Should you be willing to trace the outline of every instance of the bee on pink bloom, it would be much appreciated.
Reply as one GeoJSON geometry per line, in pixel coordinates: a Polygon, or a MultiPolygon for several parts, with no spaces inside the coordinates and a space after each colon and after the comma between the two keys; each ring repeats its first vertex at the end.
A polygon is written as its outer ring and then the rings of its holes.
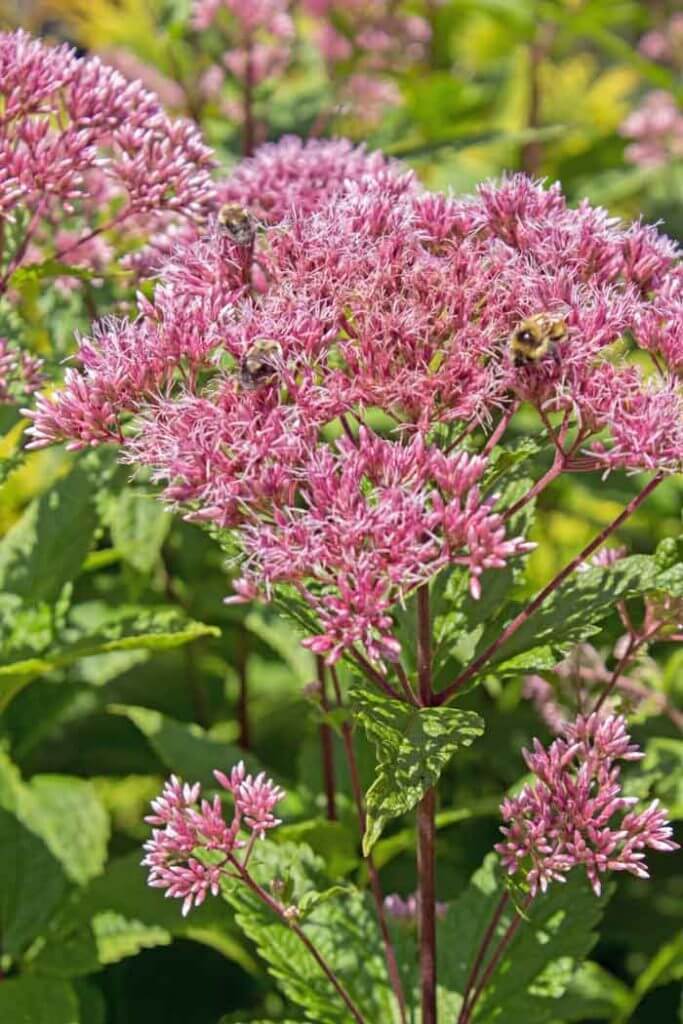
{"type": "Polygon", "coordinates": [[[229,202],[222,205],[218,213],[218,223],[227,233],[236,245],[244,247],[251,246],[254,242],[256,231],[255,222],[249,210],[235,202],[229,202]]]}
{"type": "Polygon", "coordinates": [[[539,362],[544,356],[550,352],[553,345],[567,338],[567,328],[564,320],[546,312],[542,312],[521,321],[515,328],[509,338],[508,346],[514,366],[526,365],[539,362]]]}
{"type": "Polygon", "coordinates": [[[275,383],[278,379],[282,356],[282,349],[278,342],[273,339],[258,339],[246,353],[240,363],[240,381],[243,387],[250,390],[275,383]]]}

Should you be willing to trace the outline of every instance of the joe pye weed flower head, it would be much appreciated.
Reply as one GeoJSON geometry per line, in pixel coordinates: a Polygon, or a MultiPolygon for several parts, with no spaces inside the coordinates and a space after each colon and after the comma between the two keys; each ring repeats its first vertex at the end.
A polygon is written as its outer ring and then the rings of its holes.
{"type": "MultiPolygon", "coordinates": [[[[678,328],[682,281],[676,246],[647,225],[623,226],[585,203],[571,210],[557,185],[547,189],[520,175],[480,189],[475,198],[455,199],[422,191],[412,178],[378,159],[347,153],[352,178],[330,182],[333,199],[314,201],[299,177],[280,174],[284,197],[275,202],[267,177],[276,155],[271,149],[236,172],[227,197],[245,196],[258,210],[258,181],[271,215],[260,210],[253,245],[239,244],[217,220],[204,237],[179,249],[164,267],[152,301],[142,299],[136,321],[105,320],[80,346],[81,369],[71,369],[63,392],[40,400],[31,431],[35,447],[63,439],[76,448],[113,440],[131,464],[146,465],[165,486],[165,497],[195,518],[234,532],[242,556],[235,600],[281,596],[296,603],[311,626],[310,646],[333,662],[345,652],[360,652],[379,668],[400,655],[392,627],[392,608],[449,564],[465,567],[473,597],[481,595],[481,575],[530,550],[526,540],[509,532],[509,515],[485,480],[493,446],[520,402],[532,406],[557,455],[551,475],[576,468],[675,471],[683,453],[683,421],[678,369],[683,358],[678,328]],[[544,313],[563,323],[563,337],[538,361],[513,359],[507,341],[520,324],[544,313]],[[653,372],[646,372],[628,357],[634,345],[651,354],[653,372]]],[[[281,162],[324,159],[320,149],[289,144],[276,156],[281,162]]]]}

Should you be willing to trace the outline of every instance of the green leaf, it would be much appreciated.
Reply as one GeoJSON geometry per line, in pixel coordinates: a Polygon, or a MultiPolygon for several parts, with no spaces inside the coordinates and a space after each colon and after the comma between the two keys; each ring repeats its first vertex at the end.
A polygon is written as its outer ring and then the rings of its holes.
{"type": "Polygon", "coordinates": [[[25,512],[0,542],[0,590],[14,593],[33,603],[56,600],[65,584],[76,577],[91,546],[97,522],[93,499],[93,481],[81,466],[76,466],[70,473],[28,506],[25,512]]]}
{"type": "MultiPolygon", "coordinates": [[[[367,898],[357,890],[349,887],[341,898],[332,896],[314,907],[301,923],[302,929],[330,965],[367,1021],[395,1024],[398,1019],[396,1005],[387,980],[382,944],[374,913],[367,898]]],[[[244,886],[231,886],[224,895],[235,909],[238,924],[253,942],[286,996],[304,1009],[309,1019],[319,1024],[349,1024],[351,1018],[344,1004],[311,955],[293,931],[244,886]]],[[[253,870],[258,882],[267,887],[274,878],[286,882],[287,894],[286,901],[295,905],[307,900],[307,894],[325,887],[321,863],[306,846],[283,845],[261,842],[254,854],[253,870]]]]}
{"type": "Polygon", "coordinates": [[[358,835],[356,822],[351,826],[347,823],[319,818],[282,825],[274,832],[273,842],[307,843],[324,860],[330,877],[336,878],[345,876],[357,866],[360,859],[357,844],[358,835]]]}
{"type": "MultiPolygon", "coordinates": [[[[40,934],[64,898],[68,883],[62,868],[43,842],[6,810],[0,809],[0,921],[0,939],[2,951],[15,958],[32,940],[40,934]]],[[[4,991],[4,983],[0,988],[4,991]]]]}
{"type": "Polygon", "coordinates": [[[60,861],[69,879],[82,885],[102,872],[106,861],[109,836],[109,818],[91,782],[73,777],[54,775],[40,775],[35,777],[25,787],[19,803],[18,815],[25,825],[42,838],[52,853],[60,861]]]}
{"type": "MultiPolygon", "coordinates": [[[[434,648],[434,687],[438,690],[470,662],[481,647],[486,624],[501,623],[514,599],[515,589],[523,580],[527,556],[509,560],[503,568],[486,570],[481,577],[482,595],[477,601],[470,594],[468,572],[458,567],[438,577],[432,589],[434,648]]],[[[495,479],[501,491],[497,507],[508,507],[526,495],[533,482],[530,478],[517,476],[517,470],[533,453],[533,447],[521,444],[517,450],[498,449],[498,456],[493,465],[493,474],[500,466],[504,480],[495,479]]],[[[533,501],[523,507],[510,521],[507,529],[510,536],[527,536],[531,527],[535,505],[533,501]]]]}
{"type": "MultiPolygon", "coordinates": [[[[658,571],[654,557],[635,555],[621,560],[606,568],[592,567],[575,573],[551,594],[541,606],[494,655],[488,664],[489,669],[495,666],[497,675],[509,674],[551,667],[575,644],[588,639],[599,631],[601,621],[611,614],[617,601],[647,593],[655,589],[658,571]]],[[[478,646],[478,650],[484,649],[500,631],[500,624],[496,623],[487,628],[478,646]]]]}
{"type": "Polygon", "coordinates": [[[229,743],[212,739],[205,731],[195,724],[178,722],[152,709],[126,705],[111,705],[108,710],[112,713],[126,717],[144,735],[159,758],[169,770],[190,782],[200,781],[202,785],[216,787],[213,769],[223,769],[243,759],[252,770],[258,768],[254,759],[245,755],[241,749],[229,743]]]}
{"type": "Polygon", "coordinates": [[[79,1018],[80,1024],[106,1024],[107,1018],[107,1009],[104,997],[100,989],[94,984],[84,980],[78,979],[73,984],[79,1003],[79,1018]]]}
{"type": "Polygon", "coordinates": [[[3,1024],[85,1024],[81,1020],[79,1009],[79,1000],[72,986],[65,982],[46,978],[22,977],[5,979],[0,986],[0,1019],[3,1024]]]}
{"type": "Polygon", "coordinates": [[[629,996],[629,989],[623,982],[595,962],[588,961],[579,966],[572,978],[566,992],[561,999],[558,1009],[563,1021],[594,1019],[607,1020],[612,1018],[614,1014],[625,1006],[629,996]]]}
{"type": "Polygon", "coordinates": [[[669,818],[674,820],[683,818],[683,740],[672,737],[653,737],[646,742],[645,755],[638,774],[628,779],[625,788],[627,795],[637,797],[642,801],[659,798],[667,808],[669,818]]]}
{"type": "Polygon", "coordinates": [[[270,647],[286,664],[300,683],[306,684],[315,678],[315,660],[311,652],[301,646],[300,636],[285,619],[259,607],[250,608],[244,620],[244,627],[270,647]]]}
{"type": "MultiPolygon", "coordinates": [[[[597,899],[582,873],[576,870],[564,885],[556,884],[547,893],[536,898],[527,912],[478,1005],[474,1017],[476,1024],[489,1024],[499,1020],[524,1021],[533,1024],[544,1024],[563,1019],[560,1000],[570,984],[578,965],[589,953],[597,938],[595,929],[601,918],[609,893],[597,899]]],[[[496,857],[491,853],[473,877],[467,891],[450,906],[445,919],[439,926],[439,983],[449,992],[461,998],[453,1002],[457,1012],[471,967],[504,888],[496,857]]],[[[510,900],[495,934],[500,937],[510,924],[514,910],[510,900]]]]}
{"type": "Polygon", "coordinates": [[[12,286],[20,291],[24,288],[44,280],[52,280],[56,278],[67,277],[73,278],[83,281],[99,281],[104,279],[125,278],[129,276],[130,271],[108,269],[106,274],[91,270],[85,267],[70,264],[55,258],[51,258],[39,263],[34,263],[20,267],[13,272],[10,279],[12,286]]]}
{"type": "Polygon", "coordinates": [[[162,547],[172,523],[172,518],[167,508],[151,494],[142,493],[138,490],[129,486],[99,504],[103,519],[109,527],[113,544],[125,561],[139,572],[146,574],[150,573],[158,561],[162,547]]]}
{"type": "Polygon", "coordinates": [[[458,749],[469,746],[484,731],[484,722],[476,713],[458,708],[418,708],[357,687],[351,691],[353,704],[369,738],[377,748],[377,775],[366,796],[367,826],[363,842],[364,854],[368,854],[380,836],[387,821],[411,810],[419,801],[426,791],[436,784],[445,766],[458,749]]]}
{"type": "Polygon", "coordinates": [[[106,911],[93,917],[93,929],[98,949],[100,964],[110,964],[135,955],[143,949],[170,944],[171,936],[166,930],[157,926],[146,925],[136,919],[129,919],[113,911],[106,911]]]}
{"type": "Polygon", "coordinates": [[[660,948],[637,978],[629,997],[622,1008],[614,1017],[613,1024],[627,1024],[632,1018],[638,1006],[648,993],[655,988],[683,978],[683,933],[679,933],[673,940],[667,942],[660,948]]]}
{"type": "Polygon", "coordinates": [[[193,641],[203,636],[220,636],[220,629],[192,620],[176,608],[126,605],[114,609],[99,600],[72,607],[67,621],[58,638],[50,637],[46,629],[41,635],[38,631],[38,624],[43,621],[37,619],[33,629],[46,646],[31,657],[22,656],[25,652],[7,651],[4,662],[0,656],[0,708],[9,699],[30,679],[70,665],[82,658],[111,652],[136,650],[157,651],[170,649],[193,641]]]}
{"type": "MultiPolygon", "coordinates": [[[[475,801],[471,801],[467,806],[438,812],[435,816],[435,825],[437,830],[443,829],[467,820],[480,817],[490,817],[498,819],[500,812],[500,798],[490,797],[475,801]]],[[[394,833],[387,838],[379,840],[373,850],[373,859],[376,867],[380,869],[385,866],[398,856],[415,849],[417,835],[416,828],[404,828],[394,833]]]]}
{"type": "Polygon", "coordinates": [[[60,977],[78,977],[97,972],[103,963],[110,963],[136,954],[140,949],[169,944],[174,937],[185,938],[209,946],[238,963],[250,974],[258,970],[252,956],[238,932],[231,909],[221,899],[209,899],[185,919],[181,914],[180,901],[165,899],[163,893],[148,886],[146,870],[140,865],[141,853],[137,851],[112,861],[104,872],[64,908],[47,937],[46,943],[31,962],[31,970],[60,977]]]}

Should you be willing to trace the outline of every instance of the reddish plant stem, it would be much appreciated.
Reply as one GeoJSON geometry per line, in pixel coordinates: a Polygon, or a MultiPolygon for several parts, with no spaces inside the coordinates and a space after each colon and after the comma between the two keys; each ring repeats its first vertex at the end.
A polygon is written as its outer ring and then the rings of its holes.
{"type": "MultiPolygon", "coordinates": [[[[458,1020],[458,1024],[469,1024],[477,1002],[496,971],[502,958],[523,920],[520,914],[516,910],[515,915],[500,940],[488,964],[480,981],[475,987],[468,1005],[462,1007],[461,1014],[458,1020]]],[[[524,911],[528,908],[531,902],[531,897],[528,897],[524,904],[524,911]]]]}
{"type": "Polygon", "coordinates": [[[397,662],[394,667],[406,698],[409,702],[416,705],[419,703],[405,670],[400,662],[397,662]]]}
{"type": "Polygon", "coordinates": [[[435,906],[436,902],[435,871],[435,823],[436,791],[433,786],[425,794],[418,806],[417,817],[418,845],[417,865],[418,869],[419,905],[419,931],[422,1019],[423,1024],[436,1024],[437,1019],[436,988],[436,917],[435,906]]]}
{"type": "Polygon", "coordinates": [[[506,888],[502,894],[485,932],[467,978],[463,994],[463,1000],[457,1024],[462,1024],[471,992],[478,979],[481,967],[490,944],[509,900],[509,894],[506,888]]]}
{"type": "Polygon", "coordinates": [[[472,679],[491,658],[522,626],[540,607],[549,596],[617,529],[622,525],[662,481],[664,474],[658,473],[649,482],[628,504],[620,514],[609,524],[569,563],[560,571],[508,625],[486,649],[449,685],[434,697],[434,703],[438,705],[444,704],[472,679]]]}
{"type": "Polygon", "coordinates": [[[248,659],[248,649],[245,637],[240,634],[235,645],[235,665],[238,676],[237,716],[238,726],[238,745],[244,750],[249,750],[251,745],[251,733],[249,713],[248,659]]]}
{"type": "MultiPolygon", "coordinates": [[[[337,820],[336,801],[336,786],[333,751],[333,736],[331,728],[327,723],[323,722],[319,728],[323,776],[326,799],[327,820],[332,821],[337,820]]],[[[320,688],[320,698],[323,711],[327,713],[330,709],[326,690],[326,679],[324,659],[320,656],[316,656],[317,677],[320,688]]]]}
{"type": "Polygon", "coordinates": [[[540,479],[530,488],[528,492],[515,503],[505,510],[503,514],[503,519],[508,520],[535,498],[555,479],[562,473],[565,467],[565,460],[564,453],[558,451],[552,465],[540,479]]]}
{"type": "Polygon", "coordinates": [[[385,694],[393,699],[405,702],[403,696],[391,686],[391,685],[371,664],[359,651],[352,649],[347,655],[364,673],[370,681],[375,683],[385,694]]]}
{"type": "MultiPolygon", "coordinates": [[[[545,24],[540,26],[537,30],[536,36],[529,49],[529,101],[527,121],[527,127],[532,132],[537,131],[541,125],[541,106],[542,94],[540,77],[542,66],[552,42],[554,30],[552,25],[545,24]]],[[[537,177],[540,173],[543,159],[543,147],[541,141],[536,138],[524,143],[521,150],[521,167],[524,172],[533,177],[537,177]]]]}
{"type": "Polygon", "coordinates": [[[243,131],[243,155],[250,158],[254,152],[255,144],[254,101],[254,80],[253,41],[249,37],[245,43],[246,60],[245,65],[245,73],[243,89],[243,114],[244,118],[243,131]]]}
{"type": "Polygon", "coordinates": [[[501,438],[508,426],[512,418],[518,409],[520,404],[520,400],[515,400],[503,414],[498,424],[486,442],[482,454],[487,455],[495,446],[501,438]]]}
{"type": "Polygon", "coordinates": [[[346,1006],[357,1024],[366,1024],[365,1019],[337,976],[332,968],[295,920],[286,914],[286,908],[273,899],[263,887],[258,884],[240,862],[230,855],[230,862],[246,885],[251,889],[260,900],[288,926],[299,939],[309,952],[330,982],[346,1006]]]}
{"type": "MultiPolygon", "coordinates": [[[[401,1023],[405,1024],[407,1017],[406,1004],[396,954],[388,927],[384,907],[383,895],[378,871],[371,853],[363,857],[367,866],[371,889],[383,943],[388,974],[399,1008],[401,1023]]],[[[364,835],[366,830],[366,815],[363,794],[353,742],[352,729],[350,723],[345,721],[342,725],[342,738],[349,771],[350,780],[358,817],[361,839],[364,835]]],[[[341,689],[336,671],[333,666],[330,671],[338,707],[343,707],[341,689]]]]}
{"type": "Polygon", "coordinates": [[[629,644],[627,650],[617,664],[611,676],[598,699],[593,709],[594,712],[599,712],[606,700],[617,684],[622,672],[631,662],[641,647],[645,644],[656,634],[662,623],[656,623],[652,629],[641,635],[633,634],[630,638],[629,644]]]}
{"type": "MultiPolygon", "coordinates": [[[[436,1024],[437,1015],[436,960],[436,877],[435,854],[436,831],[435,827],[436,789],[432,787],[426,791],[418,806],[417,815],[418,850],[417,854],[419,934],[422,1024],[436,1024]]],[[[429,591],[429,584],[423,584],[417,591],[418,634],[417,642],[418,681],[420,702],[423,707],[431,707],[434,699],[432,680],[432,636],[429,591]]]]}
{"type": "Polygon", "coordinates": [[[433,693],[432,688],[432,636],[429,591],[429,586],[426,582],[417,589],[418,644],[418,677],[420,702],[423,707],[429,707],[432,702],[433,693]]]}
{"type": "Polygon", "coordinates": [[[13,273],[17,270],[21,263],[31,240],[39,224],[45,205],[45,201],[40,199],[32,215],[23,238],[9,261],[5,272],[0,281],[0,294],[4,294],[8,286],[13,273]]]}

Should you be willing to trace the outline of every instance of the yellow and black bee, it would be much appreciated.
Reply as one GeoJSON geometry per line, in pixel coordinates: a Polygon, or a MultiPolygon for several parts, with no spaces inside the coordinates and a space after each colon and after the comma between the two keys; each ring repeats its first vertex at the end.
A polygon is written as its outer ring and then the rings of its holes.
{"type": "Polygon", "coordinates": [[[240,381],[243,387],[250,389],[255,389],[264,385],[274,383],[278,379],[282,356],[282,349],[278,342],[272,339],[258,339],[242,358],[240,365],[240,381]]]}
{"type": "Polygon", "coordinates": [[[559,341],[564,341],[567,335],[567,327],[561,316],[556,316],[551,313],[536,313],[536,316],[529,316],[518,324],[510,336],[508,344],[513,363],[516,367],[520,367],[529,362],[537,362],[547,354],[555,343],[559,341]]]}
{"type": "Polygon", "coordinates": [[[231,202],[223,205],[220,209],[218,215],[218,223],[229,235],[236,244],[242,246],[248,246],[253,243],[256,231],[255,222],[249,211],[237,203],[231,202]]]}
{"type": "Polygon", "coordinates": [[[551,349],[554,344],[563,340],[567,337],[567,329],[565,320],[549,313],[543,312],[523,320],[516,326],[509,338],[508,346],[514,366],[519,366],[540,361],[551,349]]]}

